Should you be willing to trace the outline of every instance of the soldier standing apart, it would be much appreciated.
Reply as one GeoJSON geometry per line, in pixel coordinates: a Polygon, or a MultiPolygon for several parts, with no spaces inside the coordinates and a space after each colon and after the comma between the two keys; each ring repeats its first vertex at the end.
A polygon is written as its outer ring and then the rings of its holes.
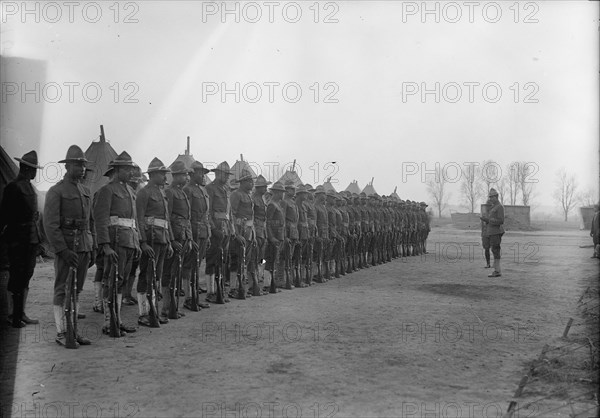
{"type": "Polygon", "coordinates": [[[19,175],[5,187],[4,194],[0,210],[0,238],[7,249],[9,264],[9,279],[7,288],[12,294],[13,303],[12,326],[16,328],[21,328],[28,324],[36,324],[40,321],[28,317],[24,312],[29,288],[29,283],[34,271],[39,247],[41,241],[37,225],[39,214],[37,207],[37,194],[30,181],[36,177],[37,170],[43,168],[38,165],[38,160],[36,151],[30,151],[21,158],[15,158],[19,163],[19,175]]]}
{"type": "Polygon", "coordinates": [[[235,239],[233,248],[234,256],[232,257],[234,270],[237,271],[238,279],[237,287],[232,285],[229,296],[238,299],[246,299],[246,287],[244,282],[245,278],[244,271],[248,271],[248,265],[256,243],[256,236],[254,228],[254,215],[253,208],[254,204],[252,199],[251,192],[254,186],[254,178],[252,173],[247,170],[242,170],[239,180],[239,188],[232,192],[231,197],[231,211],[234,228],[235,239]]]}
{"type": "MultiPolygon", "coordinates": [[[[481,223],[481,230],[482,246],[484,250],[484,255],[486,260],[486,264],[485,268],[491,268],[490,261],[491,261],[490,252],[490,237],[487,233],[488,225],[482,218],[481,223]]],[[[485,213],[482,213],[482,217],[487,215],[489,213],[489,209],[491,208],[490,200],[489,197],[485,204],[483,205],[485,209],[485,213]]]]}
{"type": "MultiPolygon", "coordinates": [[[[137,217],[139,222],[140,244],[142,252],[140,259],[140,273],[137,286],[137,294],[139,314],[138,324],[149,327],[151,323],[149,318],[150,308],[148,304],[148,289],[155,273],[157,287],[161,282],[165,259],[173,256],[173,250],[171,244],[173,237],[173,232],[170,226],[167,198],[162,188],[166,183],[166,174],[171,171],[166,168],[161,160],[154,158],[149,165],[147,173],[149,177],[148,184],[137,193],[136,200],[137,217]]],[[[164,316],[159,318],[159,322],[163,324],[168,323],[168,318],[164,316]]],[[[163,306],[169,303],[164,293],[163,306]]],[[[155,288],[155,294],[151,296],[154,300],[159,289],[155,288]]],[[[156,299],[153,306],[157,306],[156,299]]]]}
{"type": "MultiPolygon", "coordinates": [[[[97,191],[96,200],[93,210],[98,246],[103,252],[105,264],[104,270],[109,272],[108,266],[112,263],[117,265],[116,291],[117,295],[117,305],[115,309],[117,315],[121,336],[136,331],[134,327],[125,326],[122,321],[121,310],[123,278],[129,276],[133,260],[141,254],[139,243],[139,234],[137,228],[137,220],[134,190],[127,184],[134,172],[134,164],[128,153],[124,151],[108,165],[114,170],[114,175],[110,182],[97,191]]],[[[108,307],[110,295],[108,294],[109,286],[108,280],[113,280],[107,274],[103,279],[103,291],[105,324],[102,332],[109,335],[110,323],[110,311],[108,307]]]]}
{"type": "Polygon", "coordinates": [[[280,257],[281,252],[285,237],[285,214],[280,204],[282,200],[283,194],[286,190],[280,182],[275,182],[270,189],[273,195],[267,207],[266,225],[267,239],[268,240],[266,252],[266,270],[270,272],[270,277],[265,277],[264,289],[270,293],[276,293],[279,291],[276,287],[275,279],[276,271],[276,266],[280,257]]]}
{"type": "Polygon", "coordinates": [[[493,187],[489,193],[489,199],[491,207],[487,215],[479,217],[487,226],[487,234],[490,238],[490,244],[493,256],[494,256],[494,271],[487,277],[501,277],[501,271],[500,263],[501,253],[501,239],[505,231],[503,226],[504,220],[504,209],[498,198],[498,193],[493,187]]]}
{"type": "MultiPolygon", "coordinates": [[[[66,158],[58,162],[66,164],[66,173],[63,179],[49,189],[46,196],[44,211],[44,226],[47,238],[54,252],[57,256],[54,261],[55,275],[53,306],[55,323],[57,331],[56,341],[59,345],[66,346],[65,303],[66,283],[71,267],[76,269],[76,288],[77,312],[79,308],[79,296],[82,291],[88,268],[93,264],[95,249],[95,231],[91,209],[91,194],[88,188],[80,183],[85,174],[87,161],[81,148],[76,145],[72,145],[67,152],[66,158]]],[[[77,334],[76,340],[79,345],[87,345],[91,344],[90,340],[77,334]]]]}
{"type": "MultiPolygon", "coordinates": [[[[182,188],[189,182],[189,172],[183,161],[175,161],[170,168],[173,178],[171,184],[166,188],[165,193],[168,204],[168,215],[173,234],[172,246],[174,251],[173,256],[166,259],[162,281],[162,291],[165,301],[167,295],[174,291],[174,297],[178,300],[181,290],[186,297],[189,292],[189,280],[185,283],[178,283],[178,278],[182,273],[183,261],[190,251],[198,252],[198,245],[193,241],[191,223],[191,210],[188,198],[182,188]]],[[[169,312],[169,303],[163,303],[161,314],[163,321],[168,317],[176,319],[186,315],[181,312],[169,312]]]]}
{"type": "MultiPolygon", "coordinates": [[[[187,196],[191,207],[191,220],[193,240],[197,245],[199,251],[192,250],[184,261],[183,268],[183,279],[185,283],[189,283],[192,278],[192,270],[197,268],[196,279],[198,284],[199,278],[200,264],[206,253],[207,247],[210,243],[211,230],[208,217],[209,213],[210,204],[208,192],[205,188],[205,176],[210,170],[204,168],[203,164],[197,161],[191,164],[192,173],[190,181],[183,189],[187,196]]],[[[192,298],[190,297],[185,300],[184,307],[191,310],[191,304],[192,298]]],[[[198,308],[208,308],[211,306],[206,303],[200,302],[198,298],[198,308]]],[[[196,291],[200,292],[200,288],[197,286],[196,291]]]]}
{"type": "MultiPolygon", "coordinates": [[[[271,182],[267,181],[262,175],[259,175],[254,185],[254,192],[252,195],[254,219],[254,227],[256,235],[256,246],[250,262],[249,269],[253,282],[258,281],[259,277],[263,279],[263,286],[265,278],[264,273],[265,266],[264,262],[267,243],[266,220],[266,216],[267,206],[264,199],[267,187],[271,182]],[[253,276],[258,274],[258,278],[253,276]]],[[[264,294],[260,288],[252,287],[252,296],[260,296],[264,294]]]]}
{"type": "MultiPolygon", "coordinates": [[[[206,255],[206,274],[209,275],[207,286],[207,293],[206,301],[217,304],[216,285],[223,287],[223,266],[226,262],[225,258],[228,256],[230,235],[234,232],[231,223],[230,193],[228,180],[230,175],[232,174],[228,163],[224,161],[217,166],[213,171],[215,174],[215,180],[205,187],[209,197],[210,204],[209,215],[209,219],[211,230],[210,246],[206,255]],[[219,283],[215,283],[215,278],[216,268],[220,271],[221,279],[219,283]]],[[[229,302],[229,299],[224,297],[223,302],[229,302]]]]}

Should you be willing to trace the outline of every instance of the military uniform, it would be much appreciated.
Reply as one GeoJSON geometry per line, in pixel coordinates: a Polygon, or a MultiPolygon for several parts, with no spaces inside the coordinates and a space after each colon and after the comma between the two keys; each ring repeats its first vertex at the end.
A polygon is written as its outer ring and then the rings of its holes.
{"type": "MultiPolygon", "coordinates": [[[[192,270],[196,268],[196,263],[198,259],[198,269],[197,273],[199,274],[200,264],[205,257],[207,246],[209,242],[211,234],[211,229],[209,219],[210,199],[207,191],[204,185],[192,181],[183,188],[187,196],[191,207],[191,222],[193,239],[197,245],[198,251],[193,248],[189,254],[185,259],[183,265],[183,276],[186,283],[192,278],[192,270]]],[[[201,172],[203,176],[209,171],[200,162],[195,162],[191,165],[192,170],[201,172]]],[[[207,308],[208,305],[198,302],[198,305],[202,308],[207,308]]],[[[186,304],[192,304],[190,299],[186,304]]]]}
{"type": "MultiPolygon", "coordinates": [[[[298,223],[299,221],[299,210],[293,197],[290,197],[286,194],[286,197],[282,200],[280,204],[285,216],[285,240],[283,252],[286,279],[285,286],[288,290],[293,288],[292,283],[300,285],[300,276],[299,271],[300,255],[298,223]]],[[[292,181],[285,184],[286,193],[289,190],[293,190],[295,195],[296,188],[292,181]]]]}
{"type": "Polygon", "coordinates": [[[500,265],[501,251],[501,239],[505,231],[503,226],[504,220],[504,207],[497,199],[498,193],[493,187],[488,194],[490,198],[495,196],[495,203],[493,200],[490,202],[492,206],[489,210],[487,216],[481,218],[487,223],[487,234],[490,238],[490,245],[494,259],[494,270],[488,277],[500,277],[501,275],[500,265]]]}
{"type": "MultiPolygon", "coordinates": [[[[139,252],[139,236],[137,220],[135,197],[133,189],[124,181],[115,176],[110,182],[98,190],[93,212],[95,222],[98,247],[109,247],[116,252],[117,258],[116,290],[117,294],[117,305],[115,309],[118,316],[118,321],[122,332],[134,332],[134,328],[124,326],[121,319],[120,310],[122,295],[123,278],[129,276],[133,260],[139,252]]],[[[104,333],[108,333],[110,321],[110,315],[108,307],[109,301],[109,282],[112,278],[106,275],[103,279],[103,290],[105,321],[104,333]]],[[[111,167],[134,167],[130,155],[124,152],[110,163],[111,167]]],[[[110,258],[104,255],[104,269],[109,272],[110,258]]]]}
{"type": "MultiPolygon", "coordinates": [[[[265,282],[265,286],[271,293],[275,293],[275,282],[276,266],[279,260],[285,237],[285,214],[280,204],[281,200],[277,201],[275,199],[271,199],[267,207],[266,218],[266,229],[268,242],[266,252],[266,268],[270,273],[270,280],[265,282]]],[[[280,182],[276,182],[270,190],[275,191],[284,192],[285,190],[283,186],[280,182]]]]}
{"type": "MultiPolygon", "coordinates": [[[[247,271],[256,243],[256,235],[254,227],[254,203],[250,191],[243,190],[241,187],[232,192],[231,197],[231,213],[236,236],[231,247],[232,254],[231,255],[233,270],[237,271],[238,279],[238,284],[237,289],[231,288],[230,296],[240,299],[246,299],[246,293],[244,272],[247,271]],[[241,259],[243,254],[243,261],[241,259]]],[[[250,181],[253,177],[251,173],[243,171],[239,180],[240,183],[244,181],[250,181]]]]}
{"type": "MultiPolygon", "coordinates": [[[[252,196],[254,220],[254,226],[256,237],[256,243],[253,253],[250,258],[249,270],[251,275],[258,275],[262,278],[264,284],[264,266],[263,261],[266,255],[267,239],[266,223],[267,215],[267,205],[264,199],[264,190],[270,183],[260,174],[255,183],[255,190],[252,196]]],[[[258,289],[253,289],[253,296],[259,296],[263,294],[259,287],[258,289]]],[[[254,282],[254,280],[258,281],[258,277],[252,277],[254,282]]]]}
{"type": "MultiPolygon", "coordinates": [[[[189,292],[189,283],[177,283],[178,275],[183,273],[182,269],[185,258],[188,257],[192,246],[191,241],[193,238],[191,222],[191,206],[187,195],[183,190],[184,184],[175,185],[173,182],[164,190],[168,205],[168,217],[172,231],[172,240],[181,244],[181,250],[174,253],[172,257],[166,259],[161,283],[163,296],[175,291],[174,296],[177,300],[183,292],[183,296],[187,296],[189,292]]],[[[178,174],[187,174],[189,171],[182,161],[176,161],[171,167],[171,171],[174,176],[178,174]]],[[[185,315],[179,311],[175,312],[170,311],[168,303],[164,303],[161,313],[161,318],[167,316],[167,311],[170,319],[175,319],[185,315]]]]}
{"type": "Polygon", "coordinates": [[[17,327],[25,326],[22,320],[29,323],[37,323],[37,320],[31,320],[25,315],[24,311],[29,287],[29,283],[35,268],[36,258],[41,240],[37,223],[39,216],[37,204],[37,194],[30,181],[31,178],[26,173],[33,169],[41,169],[37,164],[37,154],[34,150],[19,158],[15,158],[20,164],[21,169],[18,176],[5,187],[0,212],[0,238],[6,247],[9,263],[9,279],[7,289],[12,293],[13,303],[12,326],[17,327]]]}
{"type": "Polygon", "coordinates": [[[329,249],[330,245],[329,240],[329,220],[328,209],[323,198],[318,196],[323,196],[327,193],[322,186],[317,186],[315,193],[317,200],[315,203],[316,217],[317,236],[315,240],[315,248],[317,255],[317,274],[316,281],[322,283],[329,280],[329,249]]]}
{"type": "MultiPolygon", "coordinates": [[[[205,187],[208,194],[210,203],[209,214],[208,218],[211,228],[210,246],[206,255],[206,274],[213,276],[216,272],[217,264],[220,264],[219,268],[221,276],[223,275],[222,266],[228,262],[229,244],[230,237],[234,232],[233,226],[231,222],[230,192],[228,182],[221,182],[217,179],[205,187]]],[[[217,284],[212,276],[207,282],[208,292],[207,300],[213,303],[216,291],[215,284],[223,286],[222,281],[217,284]]],[[[225,162],[221,162],[214,171],[220,171],[228,175],[231,175],[229,164],[225,162]]]]}
{"type": "MultiPolygon", "coordinates": [[[[92,210],[91,191],[81,183],[80,179],[75,179],[67,172],[64,178],[49,189],[46,195],[44,211],[44,225],[46,236],[56,256],[54,261],[55,277],[53,302],[58,343],[64,345],[63,337],[66,330],[65,323],[65,306],[66,284],[70,271],[70,267],[76,267],[76,297],[77,303],[84,284],[89,265],[95,250],[95,230],[92,210]],[[69,251],[76,253],[76,263],[71,264],[66,256],[69,251]]],[[[84,165],[87,161],[82,150],[75,145],[69,148],[66,159],[58,162],[63,163],[78,163],[83,165],[82,175],[85,171],[84,165]]],[[[89,340],[76,336],[79,343],[89,344],[89,340]]]]}

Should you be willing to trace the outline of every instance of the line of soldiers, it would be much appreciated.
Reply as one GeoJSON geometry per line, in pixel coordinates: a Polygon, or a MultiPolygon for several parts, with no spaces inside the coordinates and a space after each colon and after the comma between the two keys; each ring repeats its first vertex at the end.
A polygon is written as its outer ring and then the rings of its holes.
{"type": "MultiPolygon", "coordinates": [[[[255,178],[252,172],[243,170],[235,183],[230,181],[232,173],[228,163],[223,161],[212,171],[195,161],[189,169],[181,160],[167,168],[158,158],[154,158],[147,169],[148,183],[136,193],[131,185],[137,166],[125,151],[110,163],[106,174],[111,180],[93,195],[81,184],[88,163],[81,148],[73,144],[66,153],[66,177],[48,190],[43,216],[46,235],[57,257],[55,262],[54,313],[58,343],[65,346],[65,285],[70,272],[76,271],[76,295],[81,293],[88,268],[96,262],[95,290],[96,296],[95,312],[104,312],[104,333],[117,338],[137,329],[122,323],[121,316],[122,293],[131,291],[132,265],[138,260],[140,272],[137,285],[138,325],[156,327],[186,315],[179,307],[179,297],[184,296],[183,306],[190,311],[205,309],[211,305],[200,301],[199,293],[207,293],[206,302],[221,304],[229,302],[229,298],[242,299],[325,282],[360,269],[425,252],[429,223],[424,204],[390,197],[326,190],[324,186],[296,185],[292,182],[271,184],[262,175],[255,178]],[[205,259],[206,289],[200,289],[199,275],[201,259],[205,259]],[[205,175],[210,171],[216,175],[214,181],[205,186],[205,175]],[[172,175],[171,183],[166,185],[167,173],[172,175]]],[[[90,344],[89,340],[77,334],[78,345],[90,344]]]]}

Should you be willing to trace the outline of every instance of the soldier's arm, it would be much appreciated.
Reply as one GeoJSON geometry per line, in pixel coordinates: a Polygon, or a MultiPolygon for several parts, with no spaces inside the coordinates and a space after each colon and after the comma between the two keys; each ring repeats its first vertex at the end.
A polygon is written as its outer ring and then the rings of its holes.
{"type": "Polygon", "coordinates": [[[93,211],[96,228],[97,242],[99,247],[105,244],[110,244],[109,227],[109,221],[112,199],[112,192],[109,186],[105,186],[98,190],[96,200],[93,211]]]}
{"type": "Polygon", "coordinates": [[[214,209],[213,204],[215,196],[214,194],[213,187],[206,187],[206,190],[209,198],[208,219],[211,230],[215,230],[216,226],[214,222],[214,209]]]}
{"type": "Polygon", "coordinates": [[[12,211],[12,207],[10,202],[15,202],[16,194],[15,183],[9,183],[5,188],[3,193],[3,197],[2,201],[0,205],[0,236],[5,228],[14,217],[12,211]]]}
{"type": "Polygon", "coordinates": [[[61,199],[60,195],[55,188],[51,188],[46,195],[43,220],[44,228],[47,238],[55,253],[57,254],[68,248],[62,232],[60,228],[60,209],[61,199]]]}
{"type": "Polygon", "coordinates": [[[148,189],[144,188],[139,191],[136,198],[136,212],[138,219],[138,225],[140,237],[140,243],[143,243],[147,241],[147,238],[145,230],[146,228],[146,208],[148,203],[149,197],[148,189]]]}

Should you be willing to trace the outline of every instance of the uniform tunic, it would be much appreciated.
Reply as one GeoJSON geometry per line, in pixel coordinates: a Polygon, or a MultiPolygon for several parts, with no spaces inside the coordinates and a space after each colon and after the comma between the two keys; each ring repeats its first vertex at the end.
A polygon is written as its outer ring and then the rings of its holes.
{"type": "Polygon", "coordinates": [[[19,295],[23,289],[27,289],[35,268],[36,257],[40,240],[37,222],[39,215],[37,208],[37,195],[35,190],[28,179],[20,174],[5,187],[2,203],[0,207],[0,229],[1,239],[6,247],[10,264],[9,269],[10,278],[8,284],[8,290],[19,295]]]}
{"type": "Polygon", "coordinates": [[[215,181],[206,186],[206,190],[208,194],[210,202],[209,213],[208,217],[211,228],[211,244],[206,255],[206,274],[213,274],[215,266],[217,262],[220,250],[222,250],[224,259],[228,257],[230,235],[233,233],[233,227],[231,221],[230,192],[227,184],[219,184],[215,181]]]}

